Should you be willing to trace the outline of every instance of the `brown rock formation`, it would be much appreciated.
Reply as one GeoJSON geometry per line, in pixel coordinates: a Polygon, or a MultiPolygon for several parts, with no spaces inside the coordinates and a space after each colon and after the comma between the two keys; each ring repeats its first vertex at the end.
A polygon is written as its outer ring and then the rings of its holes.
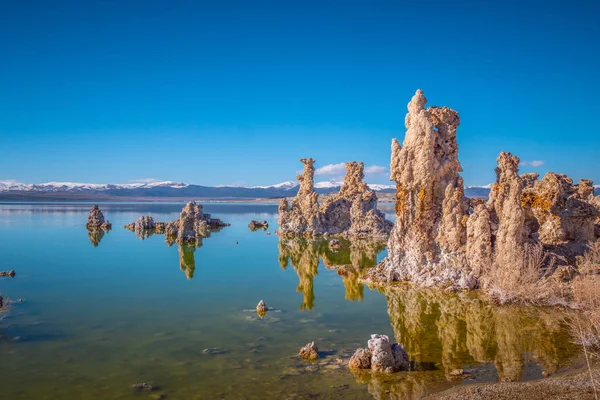
{"type": "Polygon", "coordinates": [[[182,210],[179,219],[168,223],[155,221],[149,216],[143,216],[137,219],[136,222],[125,225],[124,228],[135,231],[142,240],[154,233],[160,234],[164,233],[167,239],[167,243],[170,245],[175,242],[182,244],[197,244],[201,242],[201,239],[210,236],[211,231],[217,230],[228,225],[219,219],[213,218],[208,214],[203,213],[202,205],[194,202],[188,202],[182,210]]]}
{"type": "Polygon", "coordinates": [[[540,181],[537,173],[518,174],[519,158],[503,151],[497,159],[496,180],[486,204],[465,198],[455,132],[459,124],[458,114],[449,108],[425,107],[426,100],[420,89],[409,103],[405,123],[407,129],[403,145],[393,139],[390,167],[392,180],[396,181],[396,221],[388,243],[389,256],[376,268],[370,271],[367,280],[376,282],[411,281],[424,286],[439,286],[447,288],[474,288],[478,286],[482,272],[493,264],[497,268],[511,268],[517,274],[521,274],[521,266],[525,265],[529,246],[538,243],[544,246],[543,262],[549,265],[556,258],[572,264],[577,256],[582,254],[588,242],[600,235],[600,198],[594,198],[592,181],[582,179],[577,186],[565,175],[549,173],[540,181]]]}
{"type": "Polygon", "coordinates": [[[269,309],[268,308],[263,300],[262,300],[257,304],[256,309],[256,311],[259,316],[261,319],[264,318],[269,309]]]}
{"type": "Polygon", "coordinates": [[[317,360],[318,358],[318,349],[317,345],[313,342],[309,343],[300,349],[299,354],[300,357],[306,360],[313,361],[313,362],[317,360]]]}
{"type": "Polygon", "coordinates": [[[459,174],[462,169],[458,160],[458,148],[456,140],[456,130],[460,122],[458,113],[446,107],[424,107],[427,101],[422,91],[418,90],[408,105],[405,123],[407,129],[403,148],[396,140],[392,140],[391,179],[396,181],[396,222],[389,239],[388,246],[389,255],[376,270],[371,271],[369,279],[377,281],[400,281],[411,280],[427,286],[451,283],[474,288],[476,282],[464,260],[464,247],[466,240],[467,202],[464,197],[463,181],[459,174]]]}
{"type": "Polygon", "coordinates": [[[519,158],[507,152],[502,152],[497,159],[498,165],[496,169],[497,181],[492,187],[488,201],[488,206],[492,228],[492,234],[495,238],[494,251],[500,265],[517,264],[522,256],[520,250],[523,246],[526,237],[524,228],[525,214],[521,205],[521,196],[523,189],[523,183],[518,173],[519,158]]]}
{"type": "Polygon", "coordinates": [[[401,370],[408,370],[409,367],[408,356],[402,345],[396,343],[391,344],[388,336],[373,334],[368,342],[368,349],[357,349],[349,362],[350,369],[370,369],[375,372],[383,372],[390,373],[397,372],[401,370]]]}
{"type": "Polygon", "coordinates": [[[535,182],[534,186],[524,190],[521,201],[530,221],[533,217],[537,223],[538,230],[533,230],[530,235],[538,233],[534,239],[545,245],[557,246],[568,242],[584,243],[595,239],[594,231],[596,218],[600,215],[600,211],[593,204],[594,199],[592,182],[588,180],[581,180],[579,185],[573,185],[573,181],[565,175],[548,172],[543,179],[535,182]]]}
{"type": "Polygon", "coordinates": [[[99,228],[105,230],[110,230],[112,226],[110,222],[104,218],[104,216],[98,205],[94,205],[91,209],[88,217],[88,221],[85,228],[91,229],[95,228],[99,228]]]}
{"type": "Polygon", "coordinates": [[[302,236],[327,235],[337,235],[349,237],[370,237],[385,238],[389,233],[392,227],[392,223],[386,220],[384,214],[377,210],[377,197],[374,191],[370,190],[364,181],[364,163],[350,162],[346,163],[346,173],[343,184],[339,193],[326,199],[321,206],[318,201],[318,195],[314,190],[314,159],[300,159],[305,165],[303,174],[297,177],[300,183],[300,188],[296,198],[289,204],[286,198],[281,200],[279,208],[279,216],[280,234],[302,236]]]}
{"type": "Polygon", "coordinates": [[[268,229],[268,223],[265,219],[264,221],[251,220],[249,224],[248,225],[249,229],[253,231],[258,230],[264,230],[268,229]]]}
{"type": "Polygon", "coordinates": [[[479,276],[480,272],[485,268],[491,265],[492,261],[492,241],[490,221],[490,215],[488,209],[482,204],[476,204],[472,213],[469,217],[467,223],[467,244],[466,253],[467,259],[473,271],[475,276],[479,276]]]}

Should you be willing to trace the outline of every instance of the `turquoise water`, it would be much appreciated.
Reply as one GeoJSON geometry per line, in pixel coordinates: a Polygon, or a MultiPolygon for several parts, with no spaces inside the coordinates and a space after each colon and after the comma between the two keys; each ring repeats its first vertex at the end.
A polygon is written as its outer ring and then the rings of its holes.
{"type": "Polygon", "coordinates": [[[494,308],[472,295],[447,295],[404,289],[381,291],[364,286],[357,279],[386,254],[383,244],[347,241],[339,253],[329,251],[326,241],[283,239],[262,231],[251,232],[246,225],[252,219],[268,220],[270,233],[276,230],[277,206],[272,204],[204,204],[205,212],[232,224],[203,240],[201,248],[168,246],[162,234],[141,239],[121,226],[147,214],[161,221],[175,220],[184,204],[100,204],[106,218],[113,222],[113,229],[101,237],[90,237],[84,227],[91,204],[0,204],[0,270],[15,269],[16,278],[0,278],[0,294],[13,302],[0,321],[0,399],[194,399],[415,398],[453,385],[487,381],[533,379],[567,366],[575,351],[561,325],[562,317],[557,311],[526,308],[494,308]],[[344,364],[355,349],[364,346],[372,333],[386,334],[405,344],[415,370],[387,376],[353,375],[344,364]],[[315,340],[321,352],[318,363],[310,364],[295,357],[300,347],[315,340]],[[253,310],[261,298],[272,308],[262,320],[253,310]],[[157,387],[153,392],[136,392],[130,385],[143,381],[157,387]],[[474,379],[455,379],[450,372],[464,367],[474,379]]]}

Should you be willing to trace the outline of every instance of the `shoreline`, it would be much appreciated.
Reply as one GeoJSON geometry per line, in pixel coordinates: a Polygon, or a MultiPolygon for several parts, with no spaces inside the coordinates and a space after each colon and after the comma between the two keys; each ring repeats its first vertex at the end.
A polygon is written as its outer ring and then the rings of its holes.
{"type": "MultiPolygon", "coordinates": [[[[477,383],[458,386],[425,396],[426,400],[459,400],[512,399],[542,400],[553,399],[564,399],[581,400],[594,398],[594,388],[586,362],[583,357],[573,360],[573,365],[565,370],[545,378],[530,381],[510,382],[477,383]]],[[[600,382],[600,362],[595,361],[590,368],[596,381],[600,382]]],[[[596,383],[596,390],[600,389],[596,383]]]]}

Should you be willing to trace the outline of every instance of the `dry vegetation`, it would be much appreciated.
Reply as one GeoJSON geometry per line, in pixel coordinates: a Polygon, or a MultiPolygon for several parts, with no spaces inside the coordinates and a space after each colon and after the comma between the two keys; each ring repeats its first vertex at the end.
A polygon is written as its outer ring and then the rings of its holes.
{"type": "Polygon", "coordinates": [[[550,276],[553,269],[553,262],[548,257],[541,244],[527,244],[521,252],[509,260],[506,259],[507,255],[500,254],[493,264],[484,272],[482,279],[482,286],[492,298],[496,302],[500,304],[515,303],[523,303],[539,305],[544,304],[564,304],[563,291],[557,281],[550,276]]]}
{"type": "Polygon", "coordinates": [[[563,305],[575,310],[569,317],[568,322],[573,336],[583,349],[594,392],[594,398],[598,400],[600,384],[592,373],[592,361],[600,359],[600,240],[589,244],[586,254],[578,258],[577,267],[563,266],[557,268],[541,246],[528,244],[515,260],[507,260],[505,256],[500,255],[490,268],[483,273],[482,286],[495,302],[502,304],[511,303],[523,303],[537,305],[563,305]]]}

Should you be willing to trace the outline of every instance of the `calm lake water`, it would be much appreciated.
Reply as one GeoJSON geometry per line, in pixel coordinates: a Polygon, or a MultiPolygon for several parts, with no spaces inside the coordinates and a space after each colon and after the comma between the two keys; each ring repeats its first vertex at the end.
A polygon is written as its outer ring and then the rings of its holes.
{"type": "MultiPolygon", "coordinates": [[[[90,235],[84,227],[91,204],[0,204],[0,270],[15,269],[16,278],[0,278],[0,294],[15,302],[0,322],[0,399],[313,399],[387,399],[414,398],[455,385],[502,380],[536,379],[570,365],[577,350],[563,330],[562,317],[556,310],[512,307],[492,307],[472,294],[449,295],[412,289],[372,290],[358,282],[359,275],[386,255],[384,246],[366,242],[344,243],[344,249],[334,254],[324,241],[292,240],[247,229],[250,219],[267,219],[270,233],[277,229],[277,206],[272,204],[204,204],[204,210],[232,225],[204,239],[201,248],[168,246],[161,234],[142,239],[121,226],[147,214],[161,221],[175,220],[184,204],[100,204],[106,218],[113,222],[113,229],[102,237],[90,235]],[[387,376],[353,375],[344,364],[357,347],[365,347],[372,333],[387,334],[406,346],[413,370],[387,376]],[[315,340],[322,355],[315,365],[296,357],[300,347],[315,340]],[[261,320],[253,310],[261,298],[273,309],[261,320]],[[157,386],[153,392],[137,392],[130,386],[141,381],[157,386]],[[461,368],[471,375],[472,379],[453,378],[452,371],[461,368]]],[[[393,207],[382,207],[387,214],[393,214],[393,207]]]]}

